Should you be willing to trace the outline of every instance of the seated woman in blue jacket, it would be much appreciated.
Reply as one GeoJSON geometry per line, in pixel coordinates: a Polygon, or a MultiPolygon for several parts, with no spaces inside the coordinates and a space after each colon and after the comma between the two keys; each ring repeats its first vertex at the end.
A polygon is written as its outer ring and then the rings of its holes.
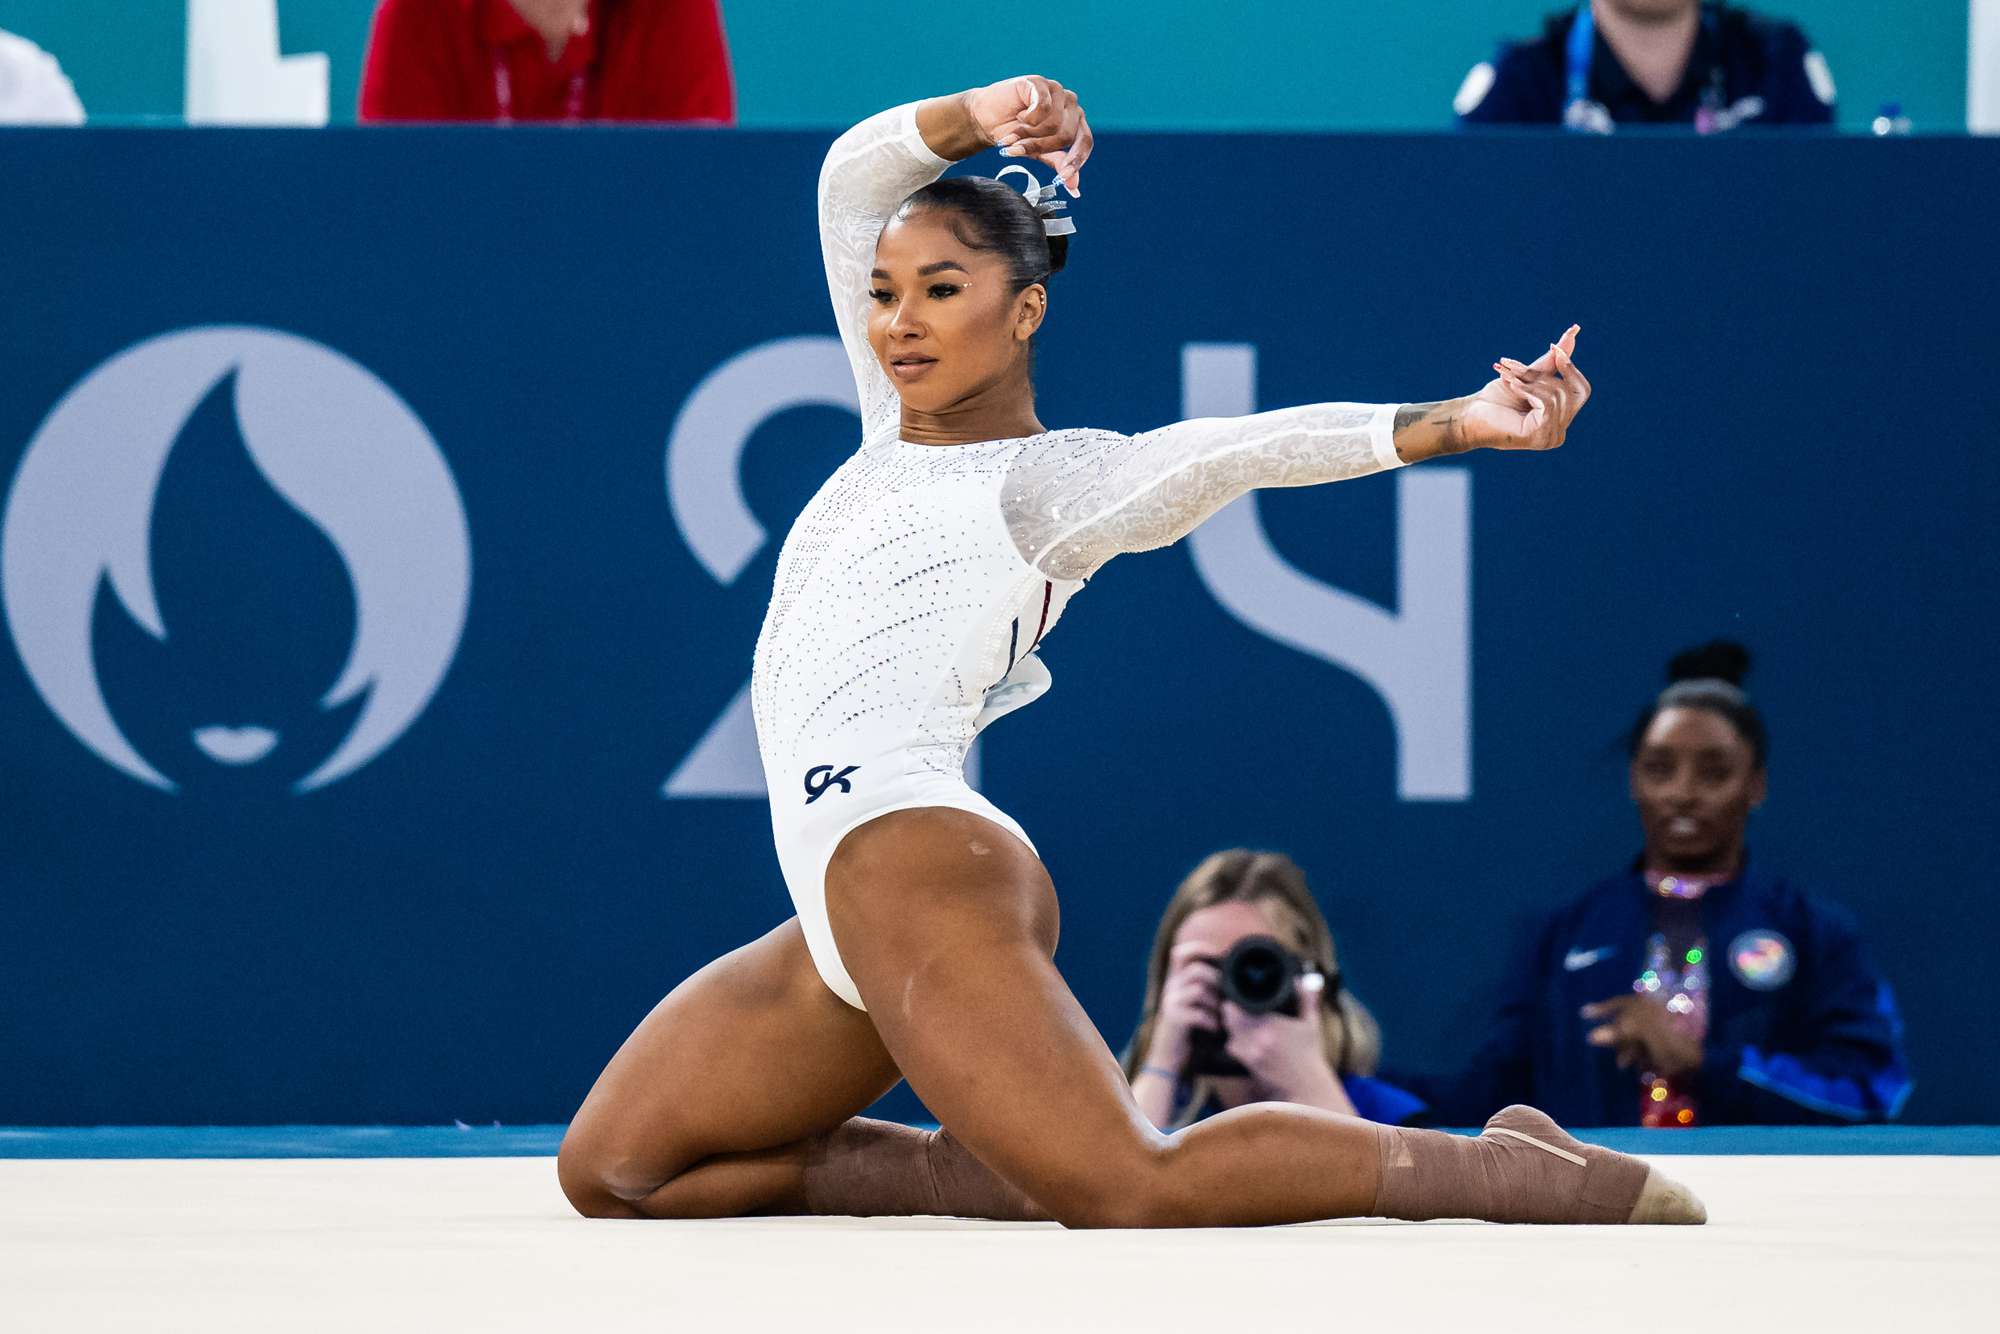
{"type": "Polygon", "coordinates": [[[1773,868],[1750,863],[1745,826],[1767,792],[1767,738],[1763,721],[1742,688],[1750,657],[1739,645],[1719,641],[1674,658],[1667,687],[1641,714],[1628,737],[1630,785],[1645,837],[1645,851],[1628,870],[1599,882],[1547,920],[1533,948],[1532,961],[1497,1012],[1490,1040],[1455,1078],[1405,1080],[1428,1103],[1433,1123],[1476,1125],[1504,1104],[1528,1101],[1570,1125],[1810,1124],[1879,1121],[1897,1117],[1911,1087],[1901,1052],[1901,1023],[1887,984],[1864,956],[1852,917],[1832,903],[1810,896],[1773,868]]]}
{"type": "Polygon", "coordinates": [[[1367,1008],[1342,983],[1331,932],[1297,864],[1283,854],[1238,848],[1213,853],[1191,872],[1172,897],[1155,932],[1140,1023],[1122,1059],[1139,1108],[1161,1129],[1177,1130],[1216,1112],[1255,1101],[1292,1102],[1397,1125],[1423,1109],[1412,1095],[1373,1077],[1382,1047],[1379,1027],[1367,1008]]]}

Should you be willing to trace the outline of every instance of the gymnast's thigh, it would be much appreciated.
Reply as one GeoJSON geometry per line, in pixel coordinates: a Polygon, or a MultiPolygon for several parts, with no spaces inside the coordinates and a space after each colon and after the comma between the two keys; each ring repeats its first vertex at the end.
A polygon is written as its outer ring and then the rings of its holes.
{"type": "Polygon", "coordinates": [[[1101,1225],[1135,1200],[1158,1164],[1164,1139],[1137,1109],[1119,1065],[1052,964],[1059,921],[1054,889],[1037,857],[999,826],[966,811],[930,808],[887,815],[850,833],[830,863],[826,883],[833,935],[879,1034],[905,1078],[947,1129],[987,1165],[1062,1221],[1101,1225]]]}
{"type": "Polygon", "coordinates": [[[809,955],[798,922],[793,918],[758,940],[718,959],[679,985],[653,1009],[612,1058],[574,1118],[564,1139],[558,1170],[572,1199],[601,1190],[627,1202],[640,1199],[706,1157],[781,1147],[835,1128],[892,1088],[900,1077],[867,1015],[842,1002],[824,985],[809,955]]]}

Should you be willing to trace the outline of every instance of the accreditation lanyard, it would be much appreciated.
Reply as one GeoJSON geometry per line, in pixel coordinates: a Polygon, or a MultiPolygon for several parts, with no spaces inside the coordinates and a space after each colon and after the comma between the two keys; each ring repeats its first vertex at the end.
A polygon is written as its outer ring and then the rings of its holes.
{"type": "MultiPolygon", "coordinates": [[[[1566,93],[1563,122],[1565,129],[1578,132],[1611,133],[1613,126],[1608,110],[1589,97],[1589,86],[1594,56],[1594,17],[1592,0],[1580,2],[1568,39],[1566,57],[1566,93]]],[[[1716,119],[1721,107],[1723,71],[1719,62],[1711,73],[1710,87],[1705,92],[1697,114],[1696,129],[1706,134],[1717,128],[1716,119]]],[[[1705,3],[1701,10],[1702,29],[1712,36],[1716,32],[1715,15],[1705,3]]]]}
{"type": "MultiPolygon", "coordinates": [[[[496,124],[514,124],[512,79],[502,50],[495,48],[492,53],[492,63],[497,110],[496,124]]],[[[571,76],[567,90],[564,119],[566,123],[577,123],[582,120],[587,86],[586,72],[580,71],[571,76]]]]}
{"type": "Polygon", "coordinates": [[[1583,0],[1579,7],[1569,35],[1567,47],[1567,84],[1565,104],[1565,126],[1571,129],[1584,129],[1587,109],[1591,104],[1588,89],[1594,51],[1594,18],[1592,0],[1583,0]]]}

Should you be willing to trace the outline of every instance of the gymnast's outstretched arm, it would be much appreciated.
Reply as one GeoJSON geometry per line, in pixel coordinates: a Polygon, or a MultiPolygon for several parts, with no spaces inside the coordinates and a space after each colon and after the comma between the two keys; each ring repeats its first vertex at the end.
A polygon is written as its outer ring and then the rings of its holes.
{"type": "Polygon", "coordinates": [[[1396,405],[1325,403],[1231,418],[1194,419],[1081,451],[1088,454],[1024,468],[1009,479],[1003,500],[1015,539],[1028,559],[1046,574],[1063,579],[1085,579],[1115,554],[1153,549],[1177,541],[1230,501],[1254,488],[1302,486],[1344,480],[1477,447],[1549,450],[1561,444],[1569,424],[1589,396],[1589,384],[1570,358],[1577,330],[1573,327],[1532,366],[1508,359],[1495,363],[1496,378],[1472,396],[1432,403],[1396,405]]]}

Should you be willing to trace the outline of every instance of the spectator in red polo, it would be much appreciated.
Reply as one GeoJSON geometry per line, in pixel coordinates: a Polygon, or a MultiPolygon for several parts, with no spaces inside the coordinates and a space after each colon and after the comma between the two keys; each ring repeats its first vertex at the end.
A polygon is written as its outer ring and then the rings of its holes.
{"type": "Polygon", "coordinates": [[[360,94],[359,118],[365,122],[414,121],[552,122],[623,121],[733,123],[734,107],[727,52],[716,0],[380,0],[374,18],[360,94]]]}

